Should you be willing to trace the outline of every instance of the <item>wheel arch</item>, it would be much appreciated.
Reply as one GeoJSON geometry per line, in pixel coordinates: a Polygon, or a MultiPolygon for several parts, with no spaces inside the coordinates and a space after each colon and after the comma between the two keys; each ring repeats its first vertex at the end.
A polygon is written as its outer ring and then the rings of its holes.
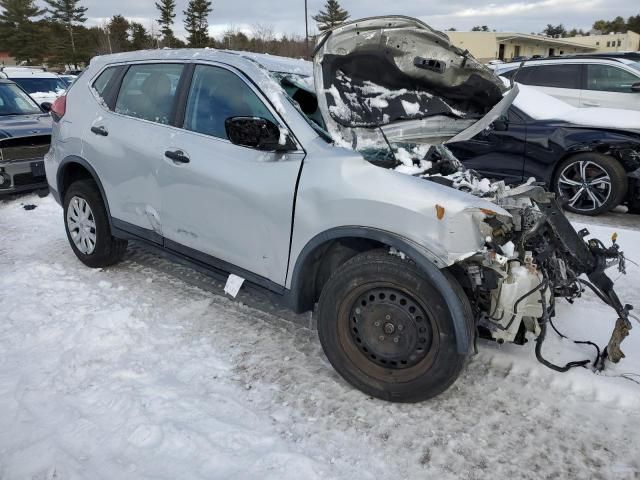
{"type": "Polygon", "coordinates": [[[62,160],[58,169],[56,181],[56,187],[60,197],[60,201],[64,202],[65,193],[69,186],[75,181],[81,179],[91,179],[96,183],[105,206],[110,227],[112,227],[112,220],[106,195],[102,184],[94,168],[83,158],[76,156],[69,156],[62,160]]]}
{"type": "Polygon", "coordinates": [[[298,256],[291,274],[290,293],[290,303],[295,312],[301,312],[312,310],[324,285],[334,270],[354,256],[365,251],[382,248],[394,248],[414,261],[433,283],[441,287],[441,292],[452,315],[458,352],[462,354],[469,353],[472,343],[472,333],[465,318],[465,311],[457,292],[451,284],[449,279],[440,269],[446,266],[443,261],[424,248],[410,240],[396,234],[378,229],[366,227],[348,226],[350,227],[337,227],[318,234],[307,243],[298,256]]]}

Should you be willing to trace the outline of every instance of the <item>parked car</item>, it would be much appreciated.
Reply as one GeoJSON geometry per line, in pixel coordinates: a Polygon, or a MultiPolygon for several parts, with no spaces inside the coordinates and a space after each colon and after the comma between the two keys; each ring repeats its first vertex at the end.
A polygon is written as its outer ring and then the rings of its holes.
{"type": "Polygon", "coordinates": [[[527,61],[520,69],[521,63],[510,63],[498,66],[495,73],[523,84],[534,86],[543,92],[577,107],[601,107],[640,110],[640,54],[611,54],[609,55],[587,55],[556,57],[527,61]]]}
{"type": "Polygon", "coordinates": [[[368,394],[391,401],[420,401],[442,392],[453,383],[464,366],[479,327],[497,341],[523,342],[526,329],[537,332],[542,343],[553,296],[572,297],[579,294],[575,275],[588,274],[617,307],[603,268],[621,258],[616,246],[595,249],[581,239],[548,193],[534,184],[482,198],[431,181],[373,165],[349,147],[360,144],[387,150],[388,143],[423,142],[400,157],[412,157],[423,171],[459,172],[460,164],[443,149],[426,147],[452,138],[465,139],[488,127],[509,105],[515,94],[487,69],[422,22],[406,17],[379,17],[346,24],[320,39],[312,71],[308,62],[240,52],[212,50],[151,50],[95,58],[82,76],[53,104],[53,141],[45,163],[52,194],[63,207],[63,220],[72,251],[88,267],[105,267],[122,260],[128,241],[134,239],[216,275],[237,274],[249,288],[257,288],[298,312],[312,310],[317,303],[318,331],[323,348],[332,365],[347,381],[368,394]],[[432,169],[424,158],[427,152],[434,152],[432,169]],[[556,248],[556,242],[569,242],[568,248],[556,248]],[[560,276],[558,262],[567,267],[560,276]],[[391,52],[386,45],[402,45],[391,52]]]}
{"type": "Polygon", "coordinates": [[[14,82],[4,79],[0,79],[0,197],[9,194],[33,190],[47,189],[43,156],[49,150],[51,134],[51,118],[33,99],[14,82]]]}
{"type": "Polygon", "coordinates": [[[468,167],[487,177],[501,179],[512,184],[519,184],[531,177],[543,182],[563,200],[567,210],[587,215],[598,215],[624,203],[635,209],[640,208],[640,112],[600,108],[576,108],[523,84],[514,102],[506,114],[487,129],[469,140],[448,144],[449,149],[468,167]]]}
{"type": "Polygon", "coordinates": [[[66,83],[55,74],[50,72],[45,71],[41,68],[29,67],[4,67],[1,72],[7,77],[19,85],[35,100],[41,105],[46,104],[52,104],[57,98],[63,94],[67,87],[66,83]]]}
{"type": "Polygon", "coordinates": [[[78,76],[74,75],[59,74],[58,76],[64,83],[66,88],[68,88],[78,76]]]}

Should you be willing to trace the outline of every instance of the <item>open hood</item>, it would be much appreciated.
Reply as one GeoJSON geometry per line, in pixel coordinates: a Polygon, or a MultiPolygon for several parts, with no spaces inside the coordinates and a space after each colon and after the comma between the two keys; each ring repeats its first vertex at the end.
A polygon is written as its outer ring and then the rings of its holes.
{"type": "Polygon", "coordinates": [[[489,69],[477,61],[467,52],[452,45],[445,34],[434,30],[419,20],[401,16],[367,18],[348,23],[326,33],[319,39],[314,55],[314,79],[319,105],[330,133],[353,146],[372,136],[372,130],[382,130],[389,141],[436,144],[452,140],[462,140],[470,138],[486,127],[509,107],[517,91],[508,87],[489,69]]]}

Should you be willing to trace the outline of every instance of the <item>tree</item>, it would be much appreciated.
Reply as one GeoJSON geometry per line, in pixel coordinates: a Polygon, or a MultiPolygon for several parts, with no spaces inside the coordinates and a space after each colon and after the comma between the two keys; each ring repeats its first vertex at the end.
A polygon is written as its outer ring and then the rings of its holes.
{"type": "Polygon", "coordinates": [[[453,27],[451,27],[446,30],[447,31],[457,31],[457,29],[453,27]]]}
{"type": "Polygon", "coordinates": [[[488,26],[484,25],[482,26],[476,26],[472,27],[471,31],[479,31],[488,32],[489,30],[488,26]]]}
{"type": "Polygon", "coordinates": [[[627,21],[627,30],[630,30],[637,33],[640,33],[640,14],[639,14],[635,16],[630,16],[627,21]]]}
{"type": "Polygon", "coordinates": [[[208,0],[190,0],[188,4],[187,10],[183,12],[185,16],[184,25],[188,35],[188,40],[189,46],[199,48],[207,46],[209,41],[208,30],[208,17],[212,11],[212,2],[208,0]]]}
{"type": "Polygon", "coordinates": [[[570,30],[567,35],[569,37],[580,36],[584,36],[586,35],[584,31],[582,29],[578,29],[574,28],[570,30]]]}
{"type": "Polygon", "coordinates": [[[160,17],[158,23],[160,26],[165,46],[171,47],[174,43],[175,37],[172,29],[176,15],[175,10],[176,5],[174,0],[159,0],[161,1],[154,4],[160,13],[160,17]]]}
{"type": "Polygon", "coordinates": [[[341,7],[337,0],[327,0],[325,6],[325,10],[321,10],[318,14],[312,17],[318,24],[319,31],[324,31],[332,29],[343,24],[350,16],[348,12],[341,7]]]}
{"type": "Polygon", "coordinates": [[[629,28],[623,17],[617,16],[611,21],[602,20],[602,19],[596,21],[593,25],[593,29],[599,31],[603,34],[613,33],[618,32],[624,32],[629,28]]]}
{"type": "Polygon", "coordinates": [[[121,15],[115,15],[110,20],[107,27],[110,40],[111,48],[114,53],[126,51],[130,49],[129,34],[130,25],[128,20],[121,15]]]}
{"type": "Polygon", "coordinates": [[[551,37],[555,37],[558,36],[562,37],[566,37],[567,33],[567,32],[563,24],[560,24],[556,26],[549,24],[548,23],[546,27],[543,31],[543,33],[551,37]]]}
{"type": "Polygon", "coordinates": [[[35,23],[33,19],[38,16],[43,14],[44,10],[40,9],[35,5],[34,0],[0,0],[0,43],[16,60],[29,62],[42,60],[43,46],[38,44],[42,37],[39,33],[39,25],[35,23]]]}
{"type": "Polygon", "coordinates": [[[142,24],[135,22],[131,22],[130,25],[130,50],[139,50],[146,49],[150,47],[152,43],[152,39],[150,35],[142,24]]]}
{"type": "Polygon", "coordinates": [[[80,0],[44,0],[49,6],[46,12],[50,13],[50,20],[63,24],[68,32],[70,38],[72,53],[72,63],[77,67],[76,50],[76,45],[74,35],[74,25],[80,24],[84,23],[87,19],[85,15],[87,7],[79,5],[80,0]]]}

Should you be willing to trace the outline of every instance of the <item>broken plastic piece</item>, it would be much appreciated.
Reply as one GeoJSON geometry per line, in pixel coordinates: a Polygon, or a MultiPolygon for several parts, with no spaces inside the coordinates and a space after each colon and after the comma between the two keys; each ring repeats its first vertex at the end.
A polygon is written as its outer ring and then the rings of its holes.
{"type": "Polygon", "coordinates": [[[224,288],[224,292],[230,295],[235,298],[237,295],[245,279],[234,274],[230,274],[227,280],[226,284],[224,288]]]}

